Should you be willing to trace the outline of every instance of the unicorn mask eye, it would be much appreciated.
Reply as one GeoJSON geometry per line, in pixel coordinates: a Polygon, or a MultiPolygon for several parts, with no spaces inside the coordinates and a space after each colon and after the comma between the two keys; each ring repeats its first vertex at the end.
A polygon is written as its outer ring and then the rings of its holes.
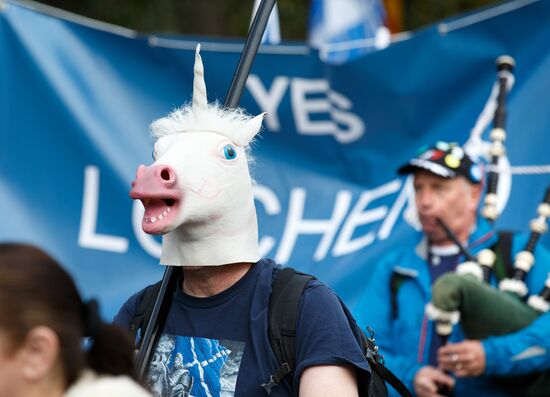
{"type": "Polygon", "coordinates": [[[226,160],[232,160],[236,158],[237,157],[237,153],[235,147],[232,145],[228,145],[230,144],[223,146],[223,155],[226,160]]]}

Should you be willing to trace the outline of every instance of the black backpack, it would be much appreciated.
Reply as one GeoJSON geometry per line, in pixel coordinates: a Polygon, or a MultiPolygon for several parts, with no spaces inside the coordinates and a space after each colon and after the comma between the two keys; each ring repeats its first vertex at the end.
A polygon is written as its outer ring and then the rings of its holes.
{"type": "MultiPolygon", "coordinates": [[[[269,336],[271,347],[278,361],[279,367],[262,386],[268,396],[272,389],[285,379],[292,385],[296,359],[294,345],[296,333],[296,324],[301,296],[308,283],[316,278],[312,276],[298,272],[292,268],[286,267],[280,270],[273,284],[269,307],[269,336]]],[[[379,353],[374,338],[374,332],[369,328],[369,338],[364,334],[343,302],[340,301],[351,328],[371,368],[371,377],[368,383],[363,379],[359,379],[360,395],[377,397],[388,395],[385,382],[391,385],[401,396],[412,397],[411,393],[397,377],[383,365],[383,358],[379,353]]],[[[151,315],[156,297],[160,288],[160,282],[146,288],[142,299],[131,323],[131,330],[136,338],[137,347],[139,347],[139,339],[151,315]]]]}

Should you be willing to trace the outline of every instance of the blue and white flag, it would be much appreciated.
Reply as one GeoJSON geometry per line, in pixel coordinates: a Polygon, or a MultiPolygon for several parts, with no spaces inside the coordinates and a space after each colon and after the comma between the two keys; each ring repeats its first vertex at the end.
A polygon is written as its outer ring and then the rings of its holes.
{"type": "Polygon", "coordinates": [[[382,2],[378,0],[311,0],[309,41],[311,46],[319,49],[321,59],[326,62],[336,64],[348,62],[374,50],[382,49],[388,46],[390,41],[390,31],[385,25],[386,14],[382,2]]]}
{"type": "MultiPolygon", "coordinates": [[[[270,15],[265,31],[262,37],[261,44],[280,44],[281,38],[279,18],[277,4],[275,4],[270,15]]],[[[251,20],[251,24],[255,16],[259,6],[262,0],[255,0],[254,3],[251,20]]]]}

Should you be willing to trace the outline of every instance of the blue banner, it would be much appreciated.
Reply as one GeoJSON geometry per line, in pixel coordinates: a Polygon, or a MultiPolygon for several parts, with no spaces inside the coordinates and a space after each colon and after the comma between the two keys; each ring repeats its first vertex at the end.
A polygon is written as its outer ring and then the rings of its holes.
{"type": "MultiPolygon", "coordinates": [[[[266,46],[257,56],[241,102],[251,115],[266,111],[265,129],[253,148],[256,191],[262,254],[315,275],[333,287],[352,307],[369,276],[372,263],[390,249],[414,242],[417,233],[405,220],[410,202],[410,185],[394,171],[422,145],[440,139],[466,142],[489,97],[496,75],[494,62],[499,55],[508,54],[516,58],[515,83],[509,96],[507,171],[500,227],[526,231],[550,178],[550,115],[546,98],[550,82],[550,26],[543,16],[550,15],[550,0],[510,2],[467,16],[443,22],[396,41],[387,48],[338,67],[321,63],[317,53],[304,46],[266,46]]],[[[152,142],[147,129],[150,122],[191,99],[194,46],[201,41],[209,99],[224,100],[243,45],[238,43],[146,36],[21,1],[1,2],[0,25],[0,241],[27,241],[44,247],[66,265],[86,295],[100,297],[105,318],[111,318],[125,299],[133,292],[160,279],[163,269],[158,263],[160,241],[144,234],[140,228],[142,207],[129,198],[128,191],[138,165],[151,163],[152,142]]]]}

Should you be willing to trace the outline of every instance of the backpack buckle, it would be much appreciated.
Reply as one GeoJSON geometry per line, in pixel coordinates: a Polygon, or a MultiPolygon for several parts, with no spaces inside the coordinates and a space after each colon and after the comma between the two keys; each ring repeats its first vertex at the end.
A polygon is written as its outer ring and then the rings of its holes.
{"type": "Polygon", "coordinates": [[[268,395],[270,395],[272,388],[278,385],[278,382],[276,382],[273,375],[270,375],[269,381],[266,383],[261,384],[261,387],[265,390],[268,395]]]}
{"type": "Polygon", "coordinates": [[[268,395],[270,395],[272,389],[279,384],[282,379],[288,374],[292,372],[291,368],[287,362],[285,362],[277,369],[275,373],[270,375],[268,382],[260,385],[265,390],[268,395]]]}
{"type": "Polygon", "coordinates": [[[380,353],[374,337],[375,335],[374,330],[369,326],[367,326],[367,331],[369,335],[367,338],[367,342],[366,349],[367,358],[380,365],[384,365],[384,357],[380,353]]]}

